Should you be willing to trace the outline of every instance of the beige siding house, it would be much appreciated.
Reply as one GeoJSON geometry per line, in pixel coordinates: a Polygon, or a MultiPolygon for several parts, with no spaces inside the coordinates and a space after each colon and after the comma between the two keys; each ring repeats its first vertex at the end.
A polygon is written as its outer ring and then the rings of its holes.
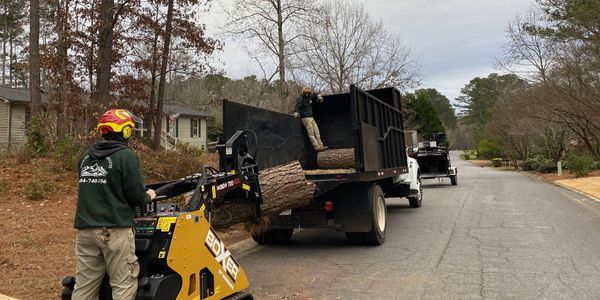
{"type": "MultiPolygon", "coordinates": [[[[28,106],[30,98],[28,89],[20,88],[13,88],[2,86],[0,86],[0,150],[5,150],[11,147],[22,145],[26,141],[25,125],[29,117],[29,113],[28,106]]],[[[42,93],[42,101],[46,102],[46,95],[42,93]]]]}
{"type": "Polygon", "coordinates": [[[171,144],[178,143],[187,143],[195,147],[203,149],[207,149],[207,120],[210,115],[183,106],[172,104],[165,104],[164,107],[165,118],[163,121],[163,126],[162,130],[166,133],[166,138],[171,144]]]}

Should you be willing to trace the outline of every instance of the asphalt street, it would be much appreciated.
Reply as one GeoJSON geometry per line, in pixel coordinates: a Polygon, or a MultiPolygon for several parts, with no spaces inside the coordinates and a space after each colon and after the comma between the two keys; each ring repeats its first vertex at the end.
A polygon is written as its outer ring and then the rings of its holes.
{"type": "Polygon", "coordinates": [[[458,186],[451,186],[449,181],[426,180],[422,208],[410,209],[406,199],[387,199],[388,217],[386,243],[380,247],[357,246],[346,243],[344,234],[331,230],[304,230],[295,234],[288,245],[262,247],[240,259],[241,264],[250,278],[252,292],[259,299],[449,299],[514,298],[521,299],[544,298],[600,298],[600,203],[579,194],[538,180],[528,175],[510,171],[480,168],[458,159],[457,153],[453,153],[453,163],[459,168],[458,186]]]}

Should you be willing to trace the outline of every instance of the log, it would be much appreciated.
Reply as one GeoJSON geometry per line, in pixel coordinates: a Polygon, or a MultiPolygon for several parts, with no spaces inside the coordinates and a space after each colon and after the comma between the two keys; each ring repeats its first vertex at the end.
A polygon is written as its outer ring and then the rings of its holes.
{"type": "MultiPolygon", "coordinates": [[[[307,181],[302,168],[298,160],[290,163],[263,170],[259,172],[259,179],[263,200],[261,207],[262,214],[264,222],[268,222],[268,218],[274,216],[278,215],[282,212],[287,210],[305,206],[310,204],[312,200],[315,188],[314,184],[307,181]]],[[[213,211],[211,223],[216,228],[222,228],[231,226],[239,223],[254,222],[255,216],[255,206],[251,204],[231,204],[224,205],[213,211]]]]}
{"type": "Polygon", "coordinates": [[[348,169],[355,168],[355,160],[354,149],[350,148],[345,149],[330,149],[322,151],[317,153],[317,165],[319,169],[348,169]]]}

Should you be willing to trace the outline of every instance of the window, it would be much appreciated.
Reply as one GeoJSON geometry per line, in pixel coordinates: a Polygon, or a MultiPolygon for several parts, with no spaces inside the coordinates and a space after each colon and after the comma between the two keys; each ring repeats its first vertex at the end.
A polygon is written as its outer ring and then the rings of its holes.
{"type": "Polygon", "coordinates": [[[190,136],[193,137],[198,137],[199,135],[199,120],[197,119],[190,119],[191,123],[190,124],[190,136]]]}

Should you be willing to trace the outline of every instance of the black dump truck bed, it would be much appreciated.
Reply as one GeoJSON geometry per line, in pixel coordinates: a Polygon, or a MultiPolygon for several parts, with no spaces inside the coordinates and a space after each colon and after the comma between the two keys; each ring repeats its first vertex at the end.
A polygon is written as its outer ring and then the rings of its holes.
{"type": "MultiPolygon", "coordinates": [[[[313,104],[314,117],[319,127],[322,140],[331,149],[353,148],[355,152],[355,167],[351,170],[338,173],[326,172],[322,174],[308,171],[307,178],[317,184],[318,189],[317,196],[342,183],[357,181],[372,181],[391,177],[408,171],[406,157],[400,94],[396,88],[387,88],[365,91],[351,85],[349,93],[326,95],[323,102],[313,104]]],[[[255,133],[257,140],[250,148],[256,149],[255,159],[260,169],[267,168],[293,161],[298,159],[305,170],[317,170],[316,154],[300,121],[289,115],[232,102],[226,101],[223,108],[224,139],[227,139],[240,130],[247,130],[255,133]]]]}
{"type": "Polygon", "coordinates": [[[385,239],[386,215],[385,197],[405,197],[409,191],[407,185],[397,184],[396,178],[408,171],[400,93],[395,87],[366,91],[351,85],[349,93],[323,96],[324,102],[313,104],[314,117],[318,125],[323,142],[331,149],[354,149],[354,167],[347,170],[317,170],[317,153],[313,150],[301,121],[289,115],[232,102],[225,102],[223,113],[224,130],[223,137],[226,141],[242,131],[251,131],[257,140],[248,139],[248,148],[258,168],[264,169],[294,161],[300,162],[308,180],[314,183],[316,187],[312,202],[308,206],[296,208],[271,218],[269,230],[252,236],[259,243],[284,242],[290,239],[295,228],[333,228],[346,233],[347,238],[353,242],[380,245],[385,239]]]}

